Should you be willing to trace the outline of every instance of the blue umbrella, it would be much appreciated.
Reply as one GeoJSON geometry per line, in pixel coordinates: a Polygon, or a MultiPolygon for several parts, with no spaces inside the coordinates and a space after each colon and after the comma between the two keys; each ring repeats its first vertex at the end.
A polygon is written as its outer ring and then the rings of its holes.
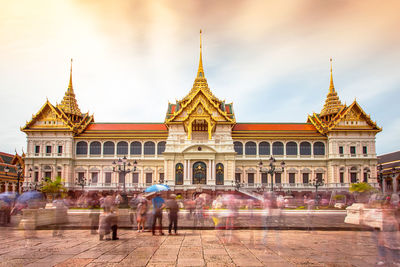
{"type": "Polygon", "coordinates": [[[153,185],[145,189],[145,192],[149,193],[150,192],[169,191],[168,190],[170,189],[168,185],[160,184],[157,184],[153,185]]]}
{"type": "Polygon", "coordinates": [[[5,202],[10,203],[14,201],[14,200],[17,196],[18,195],[14,192],[5,192],[0,194],[0,200],[4,201],[5,202]]]}
{"type": "Polygon", "coordinates": [[[35,199],[43,199],[44,197],[42,193],[37,191],[27,191],[20,195],[17,200],[18,202],[22,203],[35,199]]]}

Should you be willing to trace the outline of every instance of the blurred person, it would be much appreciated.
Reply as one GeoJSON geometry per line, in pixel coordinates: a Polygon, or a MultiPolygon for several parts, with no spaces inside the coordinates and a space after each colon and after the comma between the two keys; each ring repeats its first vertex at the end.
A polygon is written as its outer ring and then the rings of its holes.
{"type": "Polygon", "coordinates": [[[161,193],[157,191],[155,199],[154,197],[152,201],[153,207],[153,214],[152,231],[152,235],[155,235],[156,224],[157,220],[159,223],[160,231],[160,235],[164,235],[162,228],[162,210],[165,206],[165,202],[163,198],[161,197],[161,193]]]}
{"type": "Polygon", "coordinates": [[[5,225],[9,224],[11,221],[11,201],[9,202],[2,200],[0,200],[0,224],[5,225]]]}
{"type": "Polygon", "coordinates": [[[178,216],[179,208],[178,204],[176,200],[176,196],[175,194],[171,194],[170,197],[171,198],[167,200],[166,205],[166,209],[170,212],[168,213],[169,221],[168,233],[171,235],[172,226],[174,227],[174,231],[175,235],[179,234],[177,233],[178,225],[177,227],[178,220],[178,216]]]}
{"type": "Polygon", "coordinates": [[[264,196],[263,204],[264,228],[263,238],[262,241],[264,245],[267,244],[268,227],[272,225],[273,219],[273,209],[275,205],[274,204],[274,197],[272,192],[270,193],[265,193],[264,196]]]}
{"type": "Polygon", "coordinates": [[[231,194],[226,203],[227,212],[226,219],[226,226],[225,224],[226,230],[232,230],[234,227],[234,220],[237,215],[238,205],[240,203],[238,203],[233,195],[232,196],[231,194]]]}
{"type": "Polygon", "coordinates": [[[192,219],[194,210],[195,210],[195,201],[192,199],[188,199],[184,201],[184,203],[185,209],[189,211],[187,214],[187,220],[192,219]]]}
{"type": "Polygon", "coordinates": [[[140,200],[138,197],[137,202],[139,202],[139,203],[136,210],[137,214],[136,216],[137,218],[137,232],[144,232],[145,228],[146,219],[147,219],[148,206],[148,202],[146,198],[145,197],[141,197],[140,200]]]}
{"type": "MultiPolygon", "coordinates": [[[[133,226],[136,221],[137,224],[137,207],[139,203],[139,198],[135,193],[131,199],[128,204],[130,208],[130,212],[129,213],[130,217],[130,221],[133,226]]],[[[133,227],[134,229],[134,226],[133,227]]]]}
{"type": "Polygon", "coordinates": [[[66,223],[66,217],[65,217],[67,214],[66,210],[68,209],[65,203],[60,194],[58,194],[52,204],[55,209],[55,224],[53,232],[53,237],[57,237],[55,236],[62,237],[63,235],[62,224],[66,223]]]}
{"type": "Polygon", "coordinates": [[[276,203],[277,207],[276,211],[276,215],[278,219],[279,227],[281,227],[285,225],[285,218],[282,211],[284,209],[285,205],[285,200],[283,196],[281,195],[280,194],[277,198],[276,203]]]}
{"type": "Polygon", "coordinates": [[[100,216],[98,208],[100,207],[99,197],[97,193],[91,194],[92,200],[89,205],[89,207],[90,211],[89,216],[91,223],[91,234],[97,234],[97,231],[99,223],[99,216],[100,216]]]}
{"type": "Polygon", "coordinates": [[[378,266],[400,266],[400,245],[399,226],[399,222],[397,217],[396,219],[396,210],[391,204],[390,198],[383,203],[382,208],[382,229],[377,234],[378,260],[376,264],[378,266]]]}
{"type": "Polygon", "coordinates": [[[315,207],[315,201],[311,198],[305,195],[305,205],[307,209],[307,215],[306,226],[308,231],[313,230],[313,211],[315,207]]]}
{"type": "Polygon", "coordinates": [[[201,195],[197,195],[194,202],[195,203],[194,218],[194,228],[197,228],[199,222],[202,227],[204,223],[203,211],[204,207],[204,199],[199,196],[201,195]]]}
{"type": "Polygon", "coordinates": [[[111,210],[111,211],[108,215],[108,219],[110,223],[110,227],[112,232],[112,240],[119,240],[118,236],[117,238],[118,222],[118,216],[115,210],[111,210]]]}
{"type": "Polygon", "coordinates": [[[112,210],[115,208],[115,197],[112,195],[106,195],[103,200],[103,205],[102,203],[103,208],[111,211],[112,210]]]}
{"type": "Polygon", "coordinates": [[[99,235],[99,240],[103,240],[106,235],[106,240],[110,240],[111,238],[109,237],[111,230],[111,224],[109,214],[111,213],[111,209],[109,208],[104,208],[104,209],[103,213],[99,216],[99,227],[98,231],[99,235]]]}

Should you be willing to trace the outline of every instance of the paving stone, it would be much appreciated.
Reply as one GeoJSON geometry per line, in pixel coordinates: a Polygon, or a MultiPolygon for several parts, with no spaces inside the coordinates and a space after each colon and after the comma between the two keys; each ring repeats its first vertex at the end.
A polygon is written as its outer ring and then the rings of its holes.
{"type": "Polygon", "coordinates": [[[185,230],[178,236],[151,236],[151,233],[140,233],[123,229],[119,231],[120,241],[99,241],[97,236],[90,235],[89,231],[66,230],[64,234],[65,238],[52,238],[52,231],[45,230],[37,231],[37,238],[24,239],[23,230],[3,231],[0,227],[0,267],[8,266],[111,266],[240,266],[373,266],[376,261],[377,253],[376,244],[370,232],[355,233],[350,231],[319,231],[315,232],[297,231],[268,231],[266,245],[262,244],[264,230],[234,230],[230,236],[228,231],[202,230],[195,231],[185,230]]]}
{"type": "Polygon", "coordinates": [[[86,265],[93,261],[93,259],[83,259],[75,258],[71,258],[67,260],[56,265],[54,266],[59,267],[73,267],[88,266],[86,265]]]}
{"type": "Polygon", "coordinates": [[[126,255],[118,255],[104,254],[99,257],[93,260],[93,262],[111,262],[109,263],[119,262],[123,259],[124,259],[126,255]]]}

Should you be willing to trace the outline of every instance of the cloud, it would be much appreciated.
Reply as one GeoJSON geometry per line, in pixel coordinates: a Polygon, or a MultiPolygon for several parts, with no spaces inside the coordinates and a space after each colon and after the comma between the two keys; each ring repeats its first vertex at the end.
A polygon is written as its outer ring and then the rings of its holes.
{"type": "MultiPolygon", "coordinates": [[[[397,91],[400,79],[395,71],[400,60],[398,26],[400,22],[397,12],[400,6],[399,1],[321,1],[317,0],[289,1],[113,1],[103,0],[65,1],[3,1],[0,10],[2,21],[0,25],[0,73],[1,77],[0,106],[2,113],[12,110],[14,116],[1,118],[3,127],[1,149],[10,152],[16,147],[26,146],[25,136],[18,129],[41,107],[47,96],[52,103],[60,102],[68,84],[69,58],[74,57],[74,87],[81,110],[95,112],[95,121],[146,121],[163,122],[168,103],[184,97],[192,86],[198,64],[198,29],[203,28],[203,59],[210,88],[216,96],[234,103],[237,121],[283,121],[304,122],[309,114],[322,108],[329,85],[329,58],[334,57],[334,81],[341,101],[349,103],[356,97],[364,104],[363,108],[374,118],[397,117],[396,110],[387,116],[384,109],[373,106],[377,98],[382,104],[397,91]]],[[[390,150],[390,144],[377,138],[377,152],[390,150]]],[[[385,129],[395,129],[393,120],[382,120],[385,129]]],[[[393,141],[395,133],[385,131],[384,136],[393,141]]]]}

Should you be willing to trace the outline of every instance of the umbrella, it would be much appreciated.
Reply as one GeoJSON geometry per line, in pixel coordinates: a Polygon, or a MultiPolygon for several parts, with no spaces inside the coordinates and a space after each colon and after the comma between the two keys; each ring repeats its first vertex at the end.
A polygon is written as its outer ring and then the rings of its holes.
{"type": "Polygon", "coordinates": [[[0,200],[5,201],[3,202],[11,203],[17,196],[18,195],[14,192],[5,192],[0,194],[0,200]]]}
{"type": "Polygon", "coordinates": [[[168,185],[160,184],[157,184],[153,185],[145,189],[145,192],[149,193],[150,192],[169,191],[168,190],[170,189],[168,185]]]}
{"type": "Polygon", "coordinates": [[[32,200],[36,199],[39,200],[43,199],[43,194],[41,192],[35,191],[27,191],[20,195],[17,200],[18,202],[23,203],[32,200]]]}

